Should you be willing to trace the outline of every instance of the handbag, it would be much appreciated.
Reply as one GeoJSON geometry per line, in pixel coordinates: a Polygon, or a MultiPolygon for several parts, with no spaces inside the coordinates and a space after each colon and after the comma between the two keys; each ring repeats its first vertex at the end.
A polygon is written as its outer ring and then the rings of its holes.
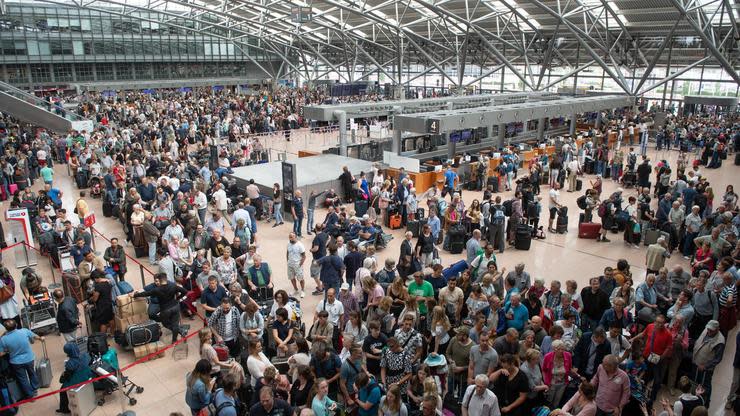
{"type": "Polygon", "coordinates": [[[15,290],[10,286],[7,284],[0,288],[0,304],[1,304],[13,298],[15,290]]]}
{"type": "Polygon", "coordinates": [[[636,234],[641,232],[641,227],[640,223],[635,223],[633,226],[633,233],[635,233],[636,234]]]}
{"type": "Polygon", "coordinates": [[[651,340],[650,352],[648,357],[647,359],[649,363],[654,364],[654,365],[659,363],[661,359],[661,356],[653,352],[655,340],[656,331],[655,326],[654,328],[651,340]]]}

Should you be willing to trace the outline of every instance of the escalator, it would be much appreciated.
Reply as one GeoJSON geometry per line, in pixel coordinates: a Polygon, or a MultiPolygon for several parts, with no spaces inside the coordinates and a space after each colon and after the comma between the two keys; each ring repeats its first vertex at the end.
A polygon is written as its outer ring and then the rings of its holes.
{"type": "Polygon", "coordinates": [[[92,129],[91,123],[74,113],[67,110],[62,107],[46,101],[34,95],[3,82],[0,82],[0,112],[8,114],[22,121],[60,133],[66,133],[72,129],[80,129],[81,126],[85,126],[87,131],[92,129]]]}

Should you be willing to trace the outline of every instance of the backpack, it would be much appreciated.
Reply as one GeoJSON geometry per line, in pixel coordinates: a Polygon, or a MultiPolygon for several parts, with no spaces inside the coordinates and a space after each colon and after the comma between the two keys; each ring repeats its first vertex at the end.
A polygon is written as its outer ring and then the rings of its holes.
{"type": "Polygon", "coordinates": [[[704,404],[702,399],[700,398],[695,399],[697,400],[690,400],[692,401],[681,399],[680,400],[683,406],[682,416],[689,416],[696,407],[703,406],[704,404]]]}
{"type": "Polygon", "coordinates": [[[587,207],[587,202],[586,204],[587,196],[585,195],[581,195],[577,200],[577,205],[580,209],[584,209],[584,211],[587,207]]]}
{"type": "Polygon", "coordinates": [[[509,217],[512,215],[513,211],[512,205],[513,203],[513,198],[512,200],[508,200],[503,203],[503,211],[505,216],[509,217]]]}
{"type": "Polygon", "coordinates": [[[604,218],[607,214],[607,204],[606,202],[602,202],[599,206],[598,210],[597,214],[598,212],[599,217],[604,218]]]}
{"type": "Polygon", "coordinates": [[[222,388],[218,388],[213,394],[211,402],[205,409],[207,416],[218,416],[222,409],[229,407],[237,408],[234,402],[224,402],[217,406],[215,404],[215,398],[218,392],[223,390],[222,388]]]}
{"type": "Polygon", "coordinates": [[[505,213],[505,207],[501,205],[495,205],[491,207],[492,211],[491,218],[491,222],[494,224],[502,224],[504,223],[506,214],[505,213]]]}

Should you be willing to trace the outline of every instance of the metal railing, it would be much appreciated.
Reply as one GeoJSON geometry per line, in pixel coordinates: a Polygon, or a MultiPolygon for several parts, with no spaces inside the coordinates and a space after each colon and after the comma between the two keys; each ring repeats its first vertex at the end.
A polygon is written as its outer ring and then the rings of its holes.
{"type": "Polygon", "coordinates": [[[71,121],[80,121],[85,119],[76,113],[65,108],[62,105],[51,103],[38,97],[35,95],[4,82],[0,81],[0,91],[28,103],[71,121]]]}

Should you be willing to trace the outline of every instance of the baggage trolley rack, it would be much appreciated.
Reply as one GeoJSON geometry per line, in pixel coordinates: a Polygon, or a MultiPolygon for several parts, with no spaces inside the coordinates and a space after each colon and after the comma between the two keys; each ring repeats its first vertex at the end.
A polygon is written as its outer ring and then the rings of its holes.
{"type": "Polygon", "coordinates": [[[21,309],[21,320],[22,326],[34,332],[44,332],[49,333],[57,330],[56,311],[56,303],[50,299],[42,299],[27,305],[21,309]]]}

